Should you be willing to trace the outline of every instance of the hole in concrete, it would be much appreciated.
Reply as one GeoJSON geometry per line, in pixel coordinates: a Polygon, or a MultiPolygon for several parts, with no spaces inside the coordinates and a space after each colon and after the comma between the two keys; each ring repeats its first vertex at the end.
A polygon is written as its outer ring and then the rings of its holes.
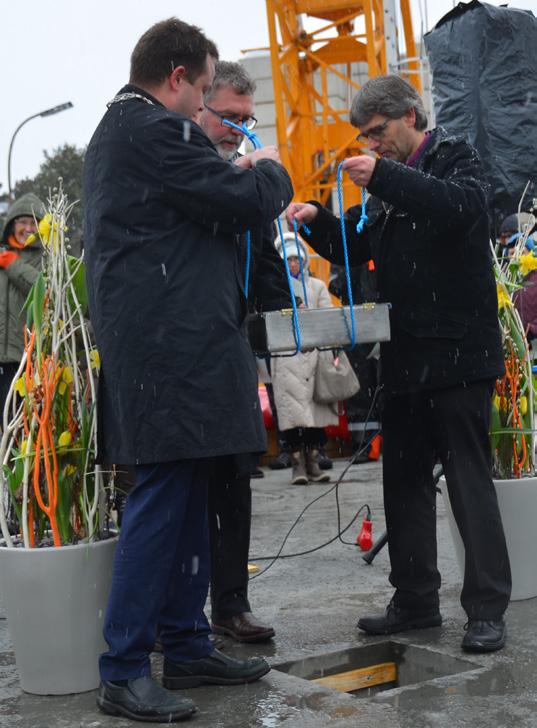
{"type": "Polygon", "coordinates": [[[437,678],[473,670],[480,667],[474,663],[408,644],[387,641],[363,647],[359,647],[306,658],[273,666],[277,670],[342,692],[346,692],[359,697],[369,697],[376,692],[413,685],[437,678]]]}

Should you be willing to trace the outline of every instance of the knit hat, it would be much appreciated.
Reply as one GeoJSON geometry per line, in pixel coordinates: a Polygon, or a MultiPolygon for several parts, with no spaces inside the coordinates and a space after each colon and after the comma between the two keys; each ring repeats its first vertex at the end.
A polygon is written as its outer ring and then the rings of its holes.
{"type": "MultiPolygon", "coordinates": [[[[302,239],[298,235],[298,249],[296,244],[295,234],[292,232],[288,232],[283,235],[285,246],[286,257],[300,257],[304,265],[307,267],[309,263],[309,256],[305,245],[302,239]]],[[[282,242],[281,238],[279,235],[274,242],[277,251],[282,258],[284,257],[282,242]]]]}
{"type": "Polygon", "coordinates": [[[44,205],[38,197],[32,193],[27,193],[13,202],[8,209],[6,218],[2,234],[2,241],[5,242],[12,229],[12,224],[16,218],[26,216],[36,218],[38,222],[43,218],[46,212],[44,205]]]}

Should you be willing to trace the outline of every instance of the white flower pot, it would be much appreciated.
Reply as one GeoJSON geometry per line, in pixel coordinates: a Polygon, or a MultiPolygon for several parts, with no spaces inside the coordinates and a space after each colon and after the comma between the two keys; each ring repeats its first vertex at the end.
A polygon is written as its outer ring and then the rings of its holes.
{"type": "Polygon", "coordinates": [[[114,553],[118,537],[87,544],[33,549],[0,547],[0,591],[6,610],[8,627],[13,646],[22,689],[27,692],[37,694],[68,694],[93,690],[99,686],[98,656],[106,647],[102,633],[103,621],[111,580],[114,553]]]}
{"type": "MultiPolygon", "coordinates": [[[[511,600],[522,600],[537,597],[537,543],[535,539],[537,528],[537,477],[508,480],[495,480],[494,483],[498,498],[499,508],[505,534],[512,575],[512,591],[511,600]]],[[[464,547],[451,508],[445,479],[441,478],[440,485],[446,508],[446,513],[460,571],[464,576],[464,547]]]]}

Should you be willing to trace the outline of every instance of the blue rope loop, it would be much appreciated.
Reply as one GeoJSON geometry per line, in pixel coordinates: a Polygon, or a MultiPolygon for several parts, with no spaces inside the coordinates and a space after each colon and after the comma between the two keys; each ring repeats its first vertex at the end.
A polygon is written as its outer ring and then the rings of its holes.
{"type": "Polygon", "coordinates": [[[301,352],[301,334],[298,316],[298,310],[290,271],[288,263],[284,235],[281,221],[279,217],[277,220],[277,224],[282,246],[283,259],[291,298],[292,310],[293,334],[295,340],[296,348],[295,352],[290,356],[293,356],[301,352]]]}
{"type": "MultiPolygon", "coordinates": [[[[257,136],[252,131],[247,129],[244,125],[242,126],[236,124],[223,118],[222,124],[232,128],[240,132],[249,139],[256,150],[262,148],[262,144],[257,136]]],[[[249,292],[249,279],[251,255],[251,234],[249,229],[246,233],[246,266],[244,284],[245,297],[248,298],[249,292]]]]}
{"type": "MultiPolygon", "coordinates": [[[[337,172],[337,188],[340,224],[345,267],[345,273],[349,303],[350,319],[350,345],[347,350],[352,351],[356,344],[356,326],[350,274],[350,268],[348,256],[348,250],[345,227],[343,198],[342,181],[342,175],[344,167],[344,161],[338,165],[337,172]]],[[[367,220],[366,207],[366,192],[364,187],[362,187],[362,209],[360,218],[356,228],[357,233],[361,233],[367,220]]],[[[343,313],[346,322],[348,321],[343,313]]]]}
{"type": "MultiPolygon", "coordinates": [[[[301,338],[300,325],[298,317],[298,310],[291,276],[287,260],[284,236],[281,221],[278,217],[277,224],[282,244],[283,259],[291,298],[292,310],[293,335],[295,340],[296,350],[290,356],[298,354],[301,350],[301,338]]],[[[247,137],[256,150],[263,147],[262,143],[255,133],[244,126],[238,125],[226,119],[222,119],[222,124],[237,130],[247,137]]],[[[249,276],[251,252],[251,238],[250,231],[247,231],[246,239],[247,249],[247,259],[245,277],[245,289],[246,297],[248,296],[249,276]]],[[[302,270],[302,264],[300,261],[302,278],[304,286],[304,280],[302,270]]]]}
{"type": "Polygon", "coordinates": [[[294,230],[296,247],[298,256],[301,280],[303,289],[304,301],[305,306],[308,307],[308,301],[306,284],[305,279],[303,262],[300,253],[301,244],[300,244],[298,236],[298,227],[295,219],[293,219],[293,226],[294,230]]]}
{"type": "Polygon", "coordinates": [[[222,124],[238,131],[248,138],[256,150],[262,148],[262,144],[259,138],[253,131],[248,129],[245,125],[242,126],[230,121],[226,119],[222,119],[222,124]]]}

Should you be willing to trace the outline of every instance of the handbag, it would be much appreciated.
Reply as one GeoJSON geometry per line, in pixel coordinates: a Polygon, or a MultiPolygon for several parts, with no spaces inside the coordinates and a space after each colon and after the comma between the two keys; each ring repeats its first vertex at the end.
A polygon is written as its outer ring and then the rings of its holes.
{"type": "Polygon", "coordinates": [[[332,350],[319,351],[319,354],[315,374],[313,400],[320,404],[329,404],[348,399],[357,393],[360,388],[360,383],[345,352],[341,351],[335,354],[332,350]]]}

